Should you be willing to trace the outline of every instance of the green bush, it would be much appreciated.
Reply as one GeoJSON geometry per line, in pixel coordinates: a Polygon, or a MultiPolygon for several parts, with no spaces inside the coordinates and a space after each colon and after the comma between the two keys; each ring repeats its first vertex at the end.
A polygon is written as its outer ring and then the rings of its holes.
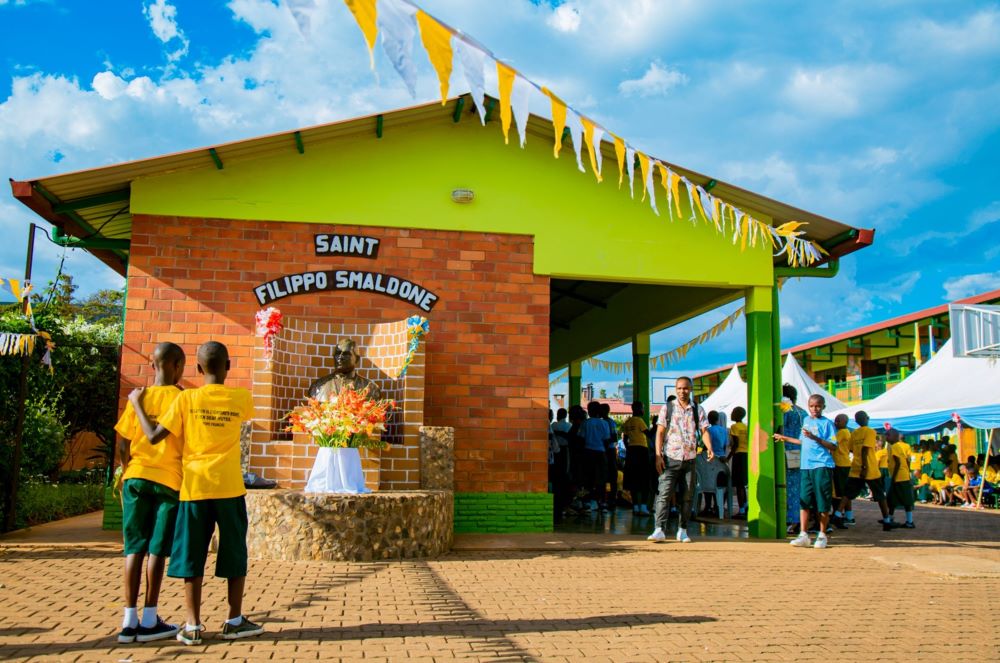
{"type": "Polygon", "coordinates": [[[21,468],[22,476],[40,475],[48,477],[55,474],[65,454],[66,427],[62,422],[63,414],[50,397],[43,396],[30,400],[26,403],[21,468]]]}
{"type": "Polygon", "coordinates": [[[17,520],[16,527],[20,528],[44,523],[98,510],[103,507],[105,491],[103,484],[54,484],[35,482],[27,482],[19,487],[18,496],[17,520]]]}

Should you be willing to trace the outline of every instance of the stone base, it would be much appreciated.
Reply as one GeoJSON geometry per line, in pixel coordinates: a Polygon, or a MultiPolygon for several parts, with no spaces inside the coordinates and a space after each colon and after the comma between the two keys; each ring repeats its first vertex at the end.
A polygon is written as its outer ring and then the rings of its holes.
{"type": "Polygon", "coordinates": [[[250,558],[290,561],[302,560],[365,561],[439,556],[451,549],[453,536],[453,492],[441,490],[411,491],[385,491],[362,495],[320,494],[289,490],[248,491],[246,498],[249,521],[248,548],[250,558]]]}

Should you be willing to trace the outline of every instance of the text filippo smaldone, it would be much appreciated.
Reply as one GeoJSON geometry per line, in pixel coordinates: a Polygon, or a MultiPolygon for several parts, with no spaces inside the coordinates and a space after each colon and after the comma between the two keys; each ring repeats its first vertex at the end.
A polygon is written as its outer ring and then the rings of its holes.
{"type": "Polygon", "coordinates": [[[427,288],[411,281],[388,274],[353,270],[331,270],[327,271],[312,271],[282,276],[254,287],[254,293],[261,306],[282,298],[292,295],[326,291],[349,290],[379,293],[410,303],[425,311],[430,312],[439,298],[427,288]]]}

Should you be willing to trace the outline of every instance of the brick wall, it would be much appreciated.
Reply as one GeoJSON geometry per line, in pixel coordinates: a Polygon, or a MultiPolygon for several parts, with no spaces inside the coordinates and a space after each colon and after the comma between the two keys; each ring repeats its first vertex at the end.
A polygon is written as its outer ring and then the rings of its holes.
{"type": "MultiPolygon", "coordinates": [[[[135,384],[148,384],[153,377],[148,358],[157,342],[167,340],[179,343],[190,356],[183,386],[198,386],[194,357],[198,344],[213,338],[228,344],[233,362],[229,383],[251,389],[256,342],[252,323],[258,307],[252,287],[279,276],[306,271],[339,268],[384,272],[414,281],[440,295],[440,300],[428,315],[432,329],[426,338],[424,425],[455,427],[455,490],[466,492],[544,492],[547,479],[547,446],[544,418],[548,400],[549,280],[532,272],[533,248],[531,237],[513,235],[163,217],[136,215],[133,221],[125,342],[122,365],[122,400],[135,384]],[[354,233],[377,237],[382,241],[378,259],[314,256],[314,233],[354,233]]],[[[340,291],[289,296],[274,303],[289,321],[327,320],[350,325],[393,322],[422,311],[411,305],[381,294],[340,291]]],[[[266,424],[255,421],[255,431],[266,424]]]]}
{"type": "Polygon", "coordinates": [[[366,469],[366,480],[371,488],[407,490],[420,488],[419,463],[419,429],[423,421],[424,387],[424,342],[419,345],[404,376],[399,376],[409,345],[405,318],[392,322],[364,324],[345,324],[323,320],[284,319],[282,332],[273,337],[273,349],[270,361],[264,356],[262,340],[257,341],[253,390],[256,412],[250,450],[249,470],[289,488],[303,488],[318,448],[306,434],[291,435],[285,431],[287,413],[303,401],[312,382],[334,369],[334,348],[341,339],[352,338],[362,355],[357,366],[358,374],[376,383],[380,389],[382,398],[394,400],[397,404],[387,420],[387,430],[383,438],[392,445],[378,454],[381,462],[378,471],[366,469]]]}

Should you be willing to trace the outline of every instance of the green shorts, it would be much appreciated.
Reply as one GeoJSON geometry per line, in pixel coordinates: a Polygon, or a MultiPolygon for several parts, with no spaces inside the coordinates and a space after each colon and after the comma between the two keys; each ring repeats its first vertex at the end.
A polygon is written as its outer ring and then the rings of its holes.
{"type": "Polygon", "coordinates": [[[124,552],[126,555],[147,553],[159,556],[167,556],[171,554],[178,508],[178,491],[172,489],[159,483],[140,478],[132,478],[125,481],[122,488],[122,513],[124,552]]]}
{"type": "Polygon", "coordinates": [[[883,480],[880,475],[877,479],[865,480],[854,477],[848,479],[846,490],[846,497],[851,500],[856,499],[861,493],[865,485],[867,485],[873,498],[877,501],[883,500],[885,496],[883,485],[883,480]]]}
{"type": "Polygon", "coordinates": [[[901,507],[908,511],[912,510],[915,500],[913,487],[911,481],[902,481],[893,483],[888,496],[888,502],[890,510],[901,507]]]}
{"type": "Polygon", "coordinates": [[[179,502],[179,506],[171,559],[167,571],[167,576],[179,578],[190,578],[203,576],[211,539],[217,524],[219,533],[215,577],[234,578],[247,575],[247,550],[246,539],[248,524],[245,496],[230,498],[179,502]]]}
{"type": "Polygon", "coordinates": [[[834,468],[823,467],[817,468],[800,470],[799,477],[800,485],[799,500],[801,510],[815,510],[821,513],[829,513],[832,507],[832,495],[834,468]]]}
{"type": "Polygon", "coordinates": [[[847,492],[847,483],[850,472],[850,466],[836,466],[834,470],[833,485],[834,483],[834,495],[838,498],[843,498],[847,492]]]}

